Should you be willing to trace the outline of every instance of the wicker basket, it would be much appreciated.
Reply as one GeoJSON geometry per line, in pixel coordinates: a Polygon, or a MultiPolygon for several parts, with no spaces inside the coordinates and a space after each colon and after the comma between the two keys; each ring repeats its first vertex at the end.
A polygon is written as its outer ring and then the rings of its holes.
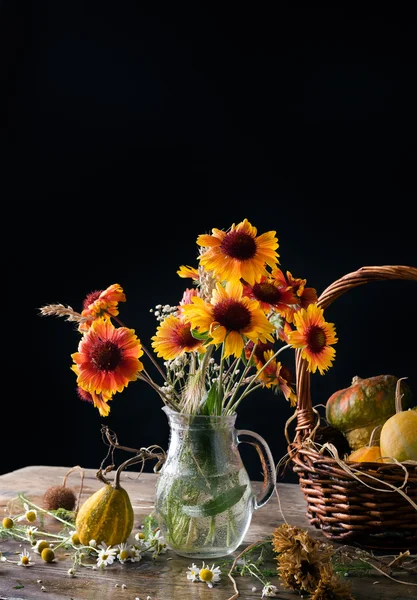
{"type": "MultiPolygon", "coordinates": [[[[310,392],[310,374],[305,360],[301,358],[301,349],[296,354],[296,379],[298,402],[295,418],[296,426],[293,441],[289,440],[289,449],[293,469],[298,475],[300,485],[307,503],[307,516],[311,524],[322,531],[324,535],[334,541],[371,549],[393,549],[403,551],[417,549],[417,466],[409,464],[354,463],[358,479],[341,467],[338,460],[331,453],[323,452],[323,446],[313,442],[318,422],[317,413],[312,404],[310,392]],[[401,488],[403,492],[397,492],[394,488],[401,488]],[[370,489],[369,485],[381,490],[370,489]],[[376,477],[379,481],[375,481],[370,477],[376,477]]],[[[411,280],[417,281],[417,267],[395,266],[367,266],[344,276],[329,286],[319,297],[318,304],[324,310],[337,298],[350,289],[369,282],[392,279],[411,280]]]]}

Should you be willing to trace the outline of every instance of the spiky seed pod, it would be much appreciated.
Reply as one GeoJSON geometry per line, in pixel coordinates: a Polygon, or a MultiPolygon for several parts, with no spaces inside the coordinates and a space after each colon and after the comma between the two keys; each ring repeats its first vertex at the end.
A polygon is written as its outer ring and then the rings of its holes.
{"type": "Polygon", "coordinates": [[[58,510],[59,508],[63,508],[69,511],[74,510],[76,503],[76,497],[72,489],[60,485],[58,486],[54,486],[47,489],[44,495],[43,500],[44,507],[48,510],[58,510]]]}

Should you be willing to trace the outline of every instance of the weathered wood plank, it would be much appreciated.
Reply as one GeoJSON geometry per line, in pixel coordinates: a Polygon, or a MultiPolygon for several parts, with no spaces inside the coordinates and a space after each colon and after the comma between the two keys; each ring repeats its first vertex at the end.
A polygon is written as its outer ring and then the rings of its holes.
{"type": "MultiPolygon", "coordinates": [[[[69,577],[67,572],[71,564],[67,555],[60,554],[56,563],[45,564],[38,555],[35,566],[26,568],[4,563],[0,564],[0,600],[6,599],[37,600],[44,597],[54,600],[133,600],[137,598],[144,600],[149,596],[154,600],[228,600],[234,592],[232,583],[227,576],[227,569],[223,572],[221,582],[212,589],[201,583],[192,584],[186,580],[186,567],[193,562],[169,551],[155,561],[147,557],[140,562],[124,564],[116,563],[102,572],[80,568],[75,577],[69,577]],[[40,590],[42,584],[45,588],[45,593],[40,590]]],[[[305,503],[299,486],[295,484],[279,484],[278,488],[279,498],[273,497],[267,505],[254,513],[252,523],[243,545],[232,558],[249,543],[263,538],[286,520],[291,524],[307,528],[313,536],[321,538],[322,534],[310,526],[305,515],[305,503]]],[[[69,467],[32,466],[0,476],[0,509],[3,513],[6,504],[20,492],[39,504],[46,489],[51,486],[61,484],[69,467]]],[[[396,583],[376,572],[370,577],[352,578],[352,592],[355,600],[409,600],[417,598],[416,587],[396,583]]],[[[122,484],[129,493],[133,504],[136,518],[135,526],[139,526],[143,517],[150,513],[153,507],[153,498],[157,474],[142,473],[139,479],[134,471],[122,473],[122,484]]],[[[251,578],[238,577],[239,600],[260,598],[262,585],[251,578]]],[[[95,478],[95,470],[85,469],[85,473],[82,500],[103,484],[95,478]]],[[[0,542],[0,550],[9,556],[22,551],[17,541],[0,542]]],[[[279,597],[285,600],[293,600],[300,595],[282,588],[277,576],[270,581],[280,588],[279,597]]],[[[77,492],[79,487],[80,475],[74,472],[66,484],[77,492]]],[[[408,583],[417,582],[410,577],[408,583]]],[[[255,489],[261,484],[254,482],[255,489]]],[[[222,559],[213,562],[218,564],[222,559]]]]}

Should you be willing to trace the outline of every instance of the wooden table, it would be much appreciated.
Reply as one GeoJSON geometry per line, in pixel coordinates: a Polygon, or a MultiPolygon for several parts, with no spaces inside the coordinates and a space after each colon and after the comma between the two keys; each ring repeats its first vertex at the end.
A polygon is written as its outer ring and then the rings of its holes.
{"type": "MultiPolygon", "coordinates": [[[[235,594],[233,584],[226,572],[222,572],[221,581],[211,589],[203,583],[191,583],[186,578],[186,570],[192,561],[178,556],[169,550],[155,561],[147,558],[137,563],[115,563],[102,571],[79,568],[75,577],[69,577],[67,572],[71,565],[70,559],[64,555],[51,565],[44,562],[35,553],[36,564],[28,568],[5,562],[0,562],[0,600],[38,599],[61,600],[133,600],[137,598],[144,600],[149,596],[154,600],[228,600],[235,594]],[[42,584],[46,591],[41,591],[42,584]]],[[[266,505],[254,513],[252,522],[243,545],[232,557],[237,556],[249,543],[263,539],[284,522],[284,516],[288,524],[306,528],[313,537],[325,540],[321,533],[310,526],[305,515],[306,506],[301,489],[297,484],[277,484],[277,494],[266,505]]],[[[55,485],[61,485],[69,467],[29,466],[0,476],[0,509],[3,516],[7,503],[21,493],[39,505],[46,488],[55,485]]],[[[370,575],[350,578],[353,597],[357,600],[417,599],[417,577],[412,573],[406,573],[400,578],[404,583],[398,583],[375,570],[370,575]]],[[[143,518],[152,511],[154,492],[157,475],[143,472],[139,478],[134,472],[123,472],[122,485],[129,492],[136,518],[135,527],[139,526],[143,518]]],[[[261,598],[262,584],[251,577],[235,576],[240,600],[261,598]]],[[[103,485],[95,476],[96,472],[91,469],[84,469],[84,479],[81,501],[103,485]]],[[[0,540],[0,551],[9,558],[15,559],[22,550],[18,542],[10,540],[0,540]]],[[[300,598],[300,593],[286,590],[281,586],[278,577],[271,577],[271,582],[279,588],[279,598],[288,600],[300,598]]],[[[67,486],[77,491],[80,483],[79,473],[73,472],[67,482],[67,486]]],[[[271,568],[276,568],[276,563],[271,561],[271,568]]],[[[254,482],[255,488],[261,484],[254,482]]]]}

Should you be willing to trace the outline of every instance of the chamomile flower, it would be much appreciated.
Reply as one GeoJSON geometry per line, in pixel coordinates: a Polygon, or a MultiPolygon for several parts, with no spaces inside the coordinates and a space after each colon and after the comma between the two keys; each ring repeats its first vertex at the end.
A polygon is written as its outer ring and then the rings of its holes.
{"type": "Polygon", "coordinates": [[[130,547],[130,561],[133,562],[139,562],[142,558],[142,554],[139,548],[133,545],[131,546],[130,547]]]}
{"type": "Polygon", "coordinates": [[[267,597],[276,597],[278,592],[278,588],[274,585],[268,583],[263,587],[261,599],[262,598],[267,597]]]}
{"type": "Polygon", "coordinates": [[[21,566],[23,566],[27,567],[32,565],[33,564],[31,561],[31,556],[27,550],[25,549],[19,556],[19,560],[17,564],[21,566]]]}
{"type": "Polygon", "coordinates": [[[26,528],[26,535],[28,540],[32,541],[38,529],[39,528],[31,526],[26,528]]]}
{"type": "Polygon", "coordinates": [[[162,535],[159,529],[157,531],[151,534],[148,538],[145,543],[148,551],[153,551],[152,556],[154,559],[160,554],[166,552],[166,544],[162,535]]]}
{"type": "Polygon", "coordinates": [[[97,566],[103,568],[113,563],[116,557],[117,549],[106,545],[103,541],[99,547],[97,562],[97,566]]]}
{"type": "Polygon", "coordinates": [[[133,540],[128,539],[127,543],[131,543],[134,546],[142,550],[146,550],[148,549],[148,545],[145,534],[142,532],[138,532],[134,535],[133,540]]]}
{"type": "Polygon", "coordinates": [[[212,588],[214,583],[219,582],[220,578],[221,571],[219,567],[215,567],[213,563],[211,568],[203,562],[202,566],[199,572],[199,579],[207,584],[209,588],[212,588]]]}
{"type": "Polygon", "coordinates": [[[193,563],[192,565],[187,568],[187,579],[193,582],[199,581],[199,568],[193,563]]]}
{"type": "Polygon", "coordinates": [[[122,543],[118,545],[118,549],[119,551],[117,554],[117,558],[122,564],[126,562],[130,559],[131,555],[130,550],[127,544],[126,543],[122,543]]]}
{"type": "Polygon", "coordinates": [[[37,518],[37,511],[34,509],[30,508],[28,504],[24,503],[25,514],[20,516],[17,520],[20,521],[26,520],[31,523],[35,521],[37,518]]]}

